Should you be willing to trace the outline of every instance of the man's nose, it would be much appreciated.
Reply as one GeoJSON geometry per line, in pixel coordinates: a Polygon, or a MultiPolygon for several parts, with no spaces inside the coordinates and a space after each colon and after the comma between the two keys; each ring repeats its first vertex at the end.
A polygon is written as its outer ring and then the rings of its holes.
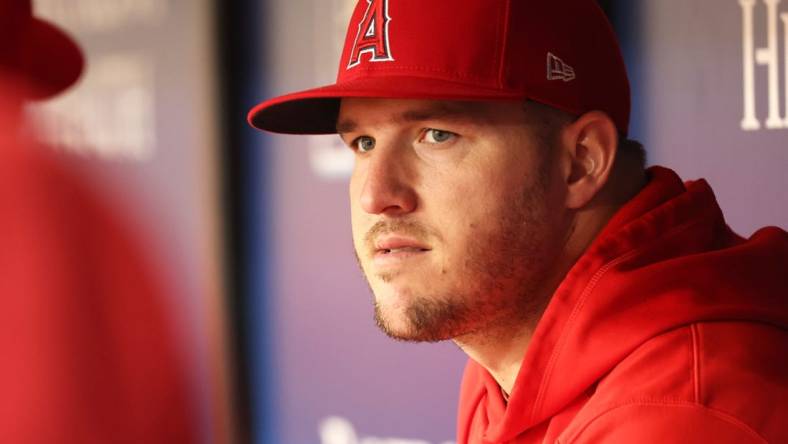
{"type": "Polygon", "coordinates": [[[417,206],[417,196],[413,186],[415,178],[412,169],[408,164],[407,153],[392,147],[385,147],[379,146],[366,161],[365,175],[360,197],[360,204],[363,210],[370,214],[381,214],[389,216],[396,216],[406,214],[415,210],[417,206]]]}

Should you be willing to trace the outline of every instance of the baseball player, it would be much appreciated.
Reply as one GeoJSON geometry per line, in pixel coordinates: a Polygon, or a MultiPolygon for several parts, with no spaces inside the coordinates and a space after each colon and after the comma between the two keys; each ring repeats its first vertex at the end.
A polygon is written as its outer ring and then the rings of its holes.
{"type": "Polygon", "coordinates": [[[251,125],[267,131],[295,134],[337,134],[355,154],[355,166],[349,183],[354,250],[375,297],[376,320],[385,334],[404,341],[455,341],[469,357],[461,388],[457,434],[459,443],[626,443],[709,442],[739,443],[788,442],[788,278],[788,235],[778,227],[763,228],[746,240],[729,229],[709,185],[703,180],[684,182],[667,167],[644,168],[643,147],[627,138],[630,115],[630,92],[626,70],[612,28],[594,0],[361,0],[352,14],[335,84],[274,98],[258,105],[248,114],[251,125]]]}

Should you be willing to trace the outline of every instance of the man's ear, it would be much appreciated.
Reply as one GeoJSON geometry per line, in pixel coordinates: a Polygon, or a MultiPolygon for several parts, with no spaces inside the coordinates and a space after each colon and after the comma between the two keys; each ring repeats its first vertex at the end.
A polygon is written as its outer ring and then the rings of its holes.
{"type": "Polygon", "coordinates": [[[572,209],[580,209],[589,203],[599,192],[607,182],[611,173],[615,161],[618,142],[618,133],[613,122],[604,112],[593,111],[584,114],[572,123],[566,126],[561,133],[561,142],[564,149],[563,165],[566,184],[566,207],[572,209]]]}

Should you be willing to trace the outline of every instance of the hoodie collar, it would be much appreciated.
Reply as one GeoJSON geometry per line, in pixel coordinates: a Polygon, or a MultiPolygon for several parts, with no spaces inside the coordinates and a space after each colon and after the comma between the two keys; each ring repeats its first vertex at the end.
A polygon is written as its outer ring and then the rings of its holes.
{"type": "MultiPolygon", "coordinates": [[[[704,180],[684,184],[674,172],[665,168],[653,167],[648,170],[650,181],[639,194],[619,210],[568,273],[554,294],[535,331],[507,405],[503,401],[498,385],[486,371],[481,371],[486,391],[488,425],[486,438],[494,442],[507,441],[553,416],[595,385],[597,381],[642,343],[664,331],[701,320],[773,317],[772,322],[788,324],[786,312],[768,315],[768,306],[775,302],[763,301],[762,305],[737,299],[737,289],[750,281],[745,274],[740,282],[727,282],[728,289],[715,298],[703,296],[719,284],[719,273],[694,273],[693,268],[703,269],[716,260],[724,267],[730,261],[725,254],[712,254],[723,238],[730,245],[744,241],[728,229],[710,187],[704,180]],[[691,273],[694,288],[685,288],[688,279],[668,280],[665,276],[687,276],[691,273]],[[704,259],[702,253],[711,255],[704,259]]],[[[781,246],[785,254],[785,236],[781,246]]]]}

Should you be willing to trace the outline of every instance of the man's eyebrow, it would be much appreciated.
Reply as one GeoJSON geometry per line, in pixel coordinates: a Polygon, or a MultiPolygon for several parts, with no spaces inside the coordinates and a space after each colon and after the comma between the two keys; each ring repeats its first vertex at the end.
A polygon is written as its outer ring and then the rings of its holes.
{"type": "MultiPolygon", "coordinates": [[[[410,123],[438,119],[452,118],[471,119],[478,121],[480,118],[484,118],[484,113],[480,108],[471,103],[458,102],[460,103],[441,103],[420,108],[407,110],[392,117],[391,121],[410,123]]],[[[356,131],[358,125],[355,121],[351,120],[344,120],[338,122],[336,126],[337,133],[340,134],[356,131]]]]}
{"type": "Polygon", "coordinates": [[[354,121],[350,120],[344,120],[338,122],[336,126],[336,132],[341,135],[342,134],[351,132],[356,129],[358,125],[354,121]]]}
{"type": "Polygon", "coordinates": [[[441,103],[432,105],[419,109],[407,110],[400,115],[395,117],[395,120],[406,122],[414,122],[445,118],[474,118],[479,113],[475,112],[476,107],[471,104],[463,103],[441,103]]]}

